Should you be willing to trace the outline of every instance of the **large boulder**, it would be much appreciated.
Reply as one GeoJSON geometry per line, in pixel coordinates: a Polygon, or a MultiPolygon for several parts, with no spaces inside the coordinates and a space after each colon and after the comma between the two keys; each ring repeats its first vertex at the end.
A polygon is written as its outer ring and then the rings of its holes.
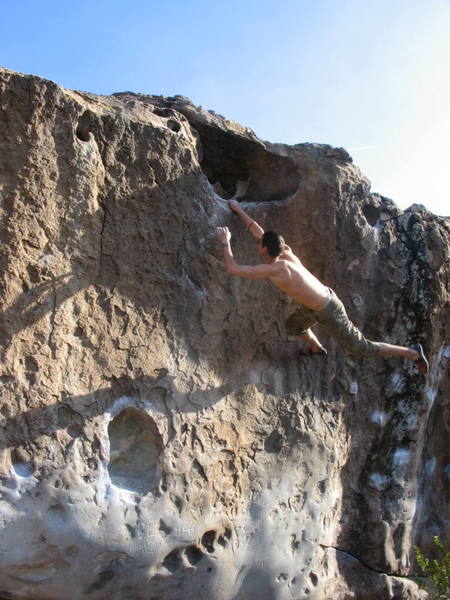
{"type": "Polygon", "coordinates": [[[449,542],[450,460],[449,437],[449,223],[417,205],[403,212],[391,201],[374,193],[345,150],[310,143],[291,146],[263,142],[251,130],[195,106],[184,97],[143,96],[127,92],[108,97],[67,90],[49,81],[1,69],[0,74],[1,309],[0,492],[0,598],[11,600],[151,600],[418,599],[422,594],[407,576],[414,573],[413,544],[429,551],[434,534],[449,542]],[[334,342],[319,332],[329,357],[300,357],[297,342],[287,341],[284,323],[296,306],[267,282],[231,278],[224,272],[221,249],[214,237],[215,226],[228,225],[237,261],[256,263],[255,243],[225,201],[240,188],[244,207],[264,228],[279,231],[314,274],[338,292],[353,320],[370,338],[405,345],[421,341],[431,361],[427,377],[404,359],[358,359],[344,354],[334,342]]]}

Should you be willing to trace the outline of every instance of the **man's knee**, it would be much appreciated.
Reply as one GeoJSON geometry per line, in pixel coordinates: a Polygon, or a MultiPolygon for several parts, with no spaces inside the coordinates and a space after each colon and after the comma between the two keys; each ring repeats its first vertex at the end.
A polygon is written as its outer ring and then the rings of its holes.
{"type": "Polygon", "coordinates": [[[315,322],[314,318],[305,311],[301,309],[297,309],[285,322],[286,330],[288,336],[299,336],[304,335],[315,322]]]}

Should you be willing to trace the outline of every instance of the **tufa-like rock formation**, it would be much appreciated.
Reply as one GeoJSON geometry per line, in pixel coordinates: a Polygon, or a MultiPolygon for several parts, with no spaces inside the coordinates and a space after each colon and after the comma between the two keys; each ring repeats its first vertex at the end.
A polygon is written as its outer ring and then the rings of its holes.
{"type": "Polygon", "coordinates": [[[428,553],[434,534],[450,542],[449,277],[449,222],[416,205],[402,213],[393,202],[374,193],[345,150],[310,144],[287,146],[263,142],[248,129],[195,106],[183,97],[166,98],[125,93],[107,97],[71,91],[39,78],[0,69],[1,320],[0,481],[0,600],[348,600],[419,599],[422,593],[408,577],[417,572],[412,549],[415,543],[428,553]],[[422,377],[411,363],[398,359],[354,359],[319,332],[329,357],[298,357],[298,344],[286,340],[285,320],[296,307],[267,282],[228,277],[213,230],[218,224],[231,227],[233,251],[240,262],[256,263],[255,243],[226,205],[240,182],[246,182],[245,209],[265,227],[281,232],[308,267],[342,298],[352,319],[370,338],[407,345],[421,341],[430,359],[430,373],[422,377]]]}

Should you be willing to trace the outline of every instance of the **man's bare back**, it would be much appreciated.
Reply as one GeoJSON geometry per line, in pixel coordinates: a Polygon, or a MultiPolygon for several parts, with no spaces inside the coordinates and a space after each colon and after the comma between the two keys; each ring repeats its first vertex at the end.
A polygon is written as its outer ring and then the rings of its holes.
{"type": "Polygon", "coordinates": [[[298,258],[286,244],[283,251],[274,263],[278,264],[278,272],[269,278],[275,286],[301,304],[312,310],[317,311],[323,309],[326,305],[329,299],[329,289],[320,282],[312,273],[307,270],[298,258]]]}

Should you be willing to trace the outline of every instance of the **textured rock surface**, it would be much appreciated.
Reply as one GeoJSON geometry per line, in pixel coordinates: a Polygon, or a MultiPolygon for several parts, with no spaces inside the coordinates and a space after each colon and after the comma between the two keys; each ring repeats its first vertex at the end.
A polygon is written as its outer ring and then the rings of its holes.
{"type": "Polygon", "coordinates": [[[369,184],[342,149],[306,144],[291,147],[261,142],[250,130],[194,106],[187,99],[118,94],[110,98],[69,91],[42,79],[0,70],[1,315],[0,488],[0,599],[224,600],[420,598],[418,590],[405,576],[413,572],[412,544],[428,548],[435,533],[450,542],[449,360],[449,224],[416,205],[402,213],[391,201],[371,193],[369,184]],[[250,182],[243,200],[249,213],[266,227],[280,231],[313,271],[340,295],[353,319],[371,338],[405,344],[422,341],[432,365],[426,379],[404,360],[358,360],[345,355],[328,339],[329,358],[298,358],[295,343],[287,342],[283,323],[294,307],[268,283],[232,279],[225,274],[212,229],[223,224],[232,228],[234,253],[241,262],[256,262],[255,244],[226,206],[239,181],[250,182]]]}

